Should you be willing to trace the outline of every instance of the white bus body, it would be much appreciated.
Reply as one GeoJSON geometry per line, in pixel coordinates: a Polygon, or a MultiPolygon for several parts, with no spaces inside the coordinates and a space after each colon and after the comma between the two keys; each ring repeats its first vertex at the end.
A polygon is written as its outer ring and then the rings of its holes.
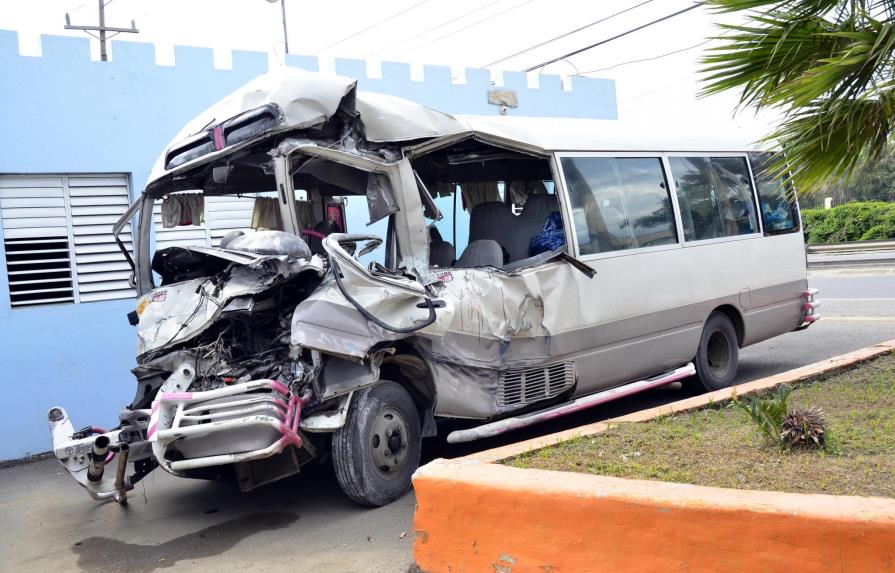
{"type": "Polygon", "coordinates": [[[328,448],[345,494],[362,504],[381,505],[403,494],[418,463],[421,439],[437,432],[436,419],[480,419],[482,425],[450,433],[447,440],[458,443],[496,434],[677,380],[709,390],[734,383],[739,348],[810,325],[817,317],[814,293],[807,288],[804,242],[794,194],[772,181],[758,164],[768,160],[735,132],[709,137],[665,129],[662,137],[643,137],[628,125],[609,121],[454,117],[396,98],[357,92],[353,80],[285,69],[263,75],[193,120],[162,153],[143,194],[115,227],[120,234],[134,219],[134,281],[141,296],[130,318],[137,330],[137,394],[114,431],[75,430],[64,408],[52,408],[49,417],[56,456],[93,497],[126,500],[126,491],[156,466],[183,477],[206,477],[232,465],[244,490],[290,475],[328,448]],[[359,204],[372,223],[387,222],[381,237],[358,233],[351,209],[359,204]],[[118,453],[116,472],[102,470],[110,451],[118,453]],[[378,261],[363,265],[371,251],[378,261]]]}

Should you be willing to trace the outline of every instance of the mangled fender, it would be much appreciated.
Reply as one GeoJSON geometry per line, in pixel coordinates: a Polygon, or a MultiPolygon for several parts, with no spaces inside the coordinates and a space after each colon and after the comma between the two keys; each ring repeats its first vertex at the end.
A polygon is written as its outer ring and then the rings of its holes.
{"type": "MultiPolygon", "coordinates": [[[[291,338],[292,344],[355,360],[363,360],[377,343],[408,337],[413,332],[396,332],[396,330],[410,330],[422,325],[435,311],[427,306],[426,301],[431,299],[431,294],[417,280],[400,274],[372,273],[343,249],[343,244],[367,242],[368,248],[377,246],[381,240],[373,235],[353,235],[336,233],[329,236],[322,243],[329,256],[334,269],[316,291],[298,305],[292,317],[291,338]],[[385,328],[368,319],[357,307],[355,303],[368,313],[395,329],[385,328]],[[336,271],[341,273],[341,289],[333,276],[336,271]],[[344,295],[342,288],[353,299],[354,304],[344,295]]],[[[363,255],[364,249],[357,254],[363,255]]]]}
{"type": "Polygon", "coordinates": [[[150,352],[157,352],[198,335],[215,322],[220,315],[228,310],[228,304],[238,297],[258,293],[268,289],[276,283],[288,280],[301,273],[308,272],[323,275],[323,263],[319,256],[313,255],[310,261],[284,256],[251,255],[238,252],[229,253],[221,249],[200,248],[191,249],[222,258],[235,263],[225,283],[217,283],[208,276],[157,288],[140,299],[137,306],[143,309],[137,329],[137,357],[141,362],[150,352]],[[243,258],[241,263],[236,257],[243,258]]]}

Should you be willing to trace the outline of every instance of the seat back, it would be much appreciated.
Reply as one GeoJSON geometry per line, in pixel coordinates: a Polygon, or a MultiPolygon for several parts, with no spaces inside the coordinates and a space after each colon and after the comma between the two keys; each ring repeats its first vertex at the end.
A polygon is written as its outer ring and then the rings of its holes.
{"type": "Polygon", "coordinates": [[[450,242],[443,240],[438,228],[433,225],[428,228],[429,234],[429,265],[444,268],[452,266],[456,257],[455,247],[450,242]]]}
{"type": "Polygon", "coordinates": [[[483,239],[470,242],[457,262],[456,267],[461,268],[470,268],[486,266],[501,267],[504,263],[503,249],[496,241],[488,239],[483,239]]]}
{"type": "Polygon", "coordinates": [[[556,195],[540,194],[535,194],[528,197],[518,218],[519,220],[516,242],[518,242],[516,250],[524,250],[524,254],[512,260],[518,260],[529,257],[530,240],[540,232],[551,212],[559,211],[559,206],[556,195]]]}
{"type": "Polygon", "coordinates": [[[540,228],[546,220],[550,213],[560,210],[556,195],[548,194],[535,194],[528,197],[524,205],[520,216],[527,223],[533,222],[538,224],[540,228]]]}
{"type": "Polygon", "coordinates": [[[509,260],[514,260],[513,235],[517,230],[517,218],[505,203],[496,201],[481,203],[475,206],[470,214],[470,226],[469,241],[491,240],[497,242],[509,256],[509,260]]]}

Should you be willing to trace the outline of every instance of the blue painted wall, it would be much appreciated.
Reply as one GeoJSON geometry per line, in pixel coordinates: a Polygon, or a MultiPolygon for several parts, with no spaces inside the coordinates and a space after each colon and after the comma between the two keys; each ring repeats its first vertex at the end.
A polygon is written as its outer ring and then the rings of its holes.
{"type": "MultiPolygon", "coordinates": [[[[48,36],[42,37],[43,57],[20,56],[17,33],[0,30],[0,174],[109,172],[129,174],[136,193],[143,187],[156,156],[185,122],[228,93],[268,68],[266,53],[234,52],[232,70],[214,69],[211,49],[176,47],[174,66],[156,66],[153,45],[112,41],[112,62],[95,62],[90,60],[88,39],[48,36]]],[[[77,428],[90,424],[115,426],[118,410],[132,399],[134,386],[129,370],[134,366],[134,334],[125,316],[134,307],[131,300],[10,309],[5,257],[0,240],[0,420],[0,460],[17,458],[51,449],[45,418],[46,409],[56,404],[66,406],[77,428]]],[[[368,78],[364,61],[336,60],[336,73],[357,78],[360,89],[401,96],[450,113],[496,115],[499,109],[487,103],[486,92],[493,88],[487,71],[468,69],[465,84],[453,84],[449,67],[425,66],[423,81],[413,81],[407,64],[383,63],[381,79],[368,78]]],[[[571,91],[563,91],[558,76],[541,76],[539,89],[528,89],[522,73],[504,73],[504,88],[518,91],[519,108],[508,111],[514,115],[616,119],[615,84],[609,80],[574,78],[571,91]]],[[[286,64],[317,71],[316,57],[289,55],[286,64]]],[[[441,224],[449,235],[448,221],[441,224]]]]}

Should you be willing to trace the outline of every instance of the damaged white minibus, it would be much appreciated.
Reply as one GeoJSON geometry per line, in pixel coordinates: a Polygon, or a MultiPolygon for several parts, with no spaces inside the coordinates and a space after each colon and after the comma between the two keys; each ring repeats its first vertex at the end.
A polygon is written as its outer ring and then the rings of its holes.
{"type": "Polygon", "coordinates": [[[780,334],[805,328],[817,319],[815,292],[807,286],[805,253],[796,198],[762,171],[769,155],[755,152],[747,141],[698,138],[657,129],[647,141],[613,121],[453,117],[398,98],[357,91],[354,80],[281,68],[255,79],[196,118],[162,151],[143,193],[114,227],[118,242],[133,267],[139,297],[129,318],[136,330],[136,394],[112,431],[89,426],[78,431],[61,406],[47,412],[56,456],[93,498],[126,501],[127,491],[158,466],[176,476],[205,478],[232,472],[245,490],[294,474],[310,460],[331,460],[343,491],[359,504],[383,505],[406,493],[420,459],[421,438],[437,434],[436,419],[479,420],[446,436],[449,442],[472,441],[676,381],[711,391],[734,383],[739,349],[780,334]]]}

